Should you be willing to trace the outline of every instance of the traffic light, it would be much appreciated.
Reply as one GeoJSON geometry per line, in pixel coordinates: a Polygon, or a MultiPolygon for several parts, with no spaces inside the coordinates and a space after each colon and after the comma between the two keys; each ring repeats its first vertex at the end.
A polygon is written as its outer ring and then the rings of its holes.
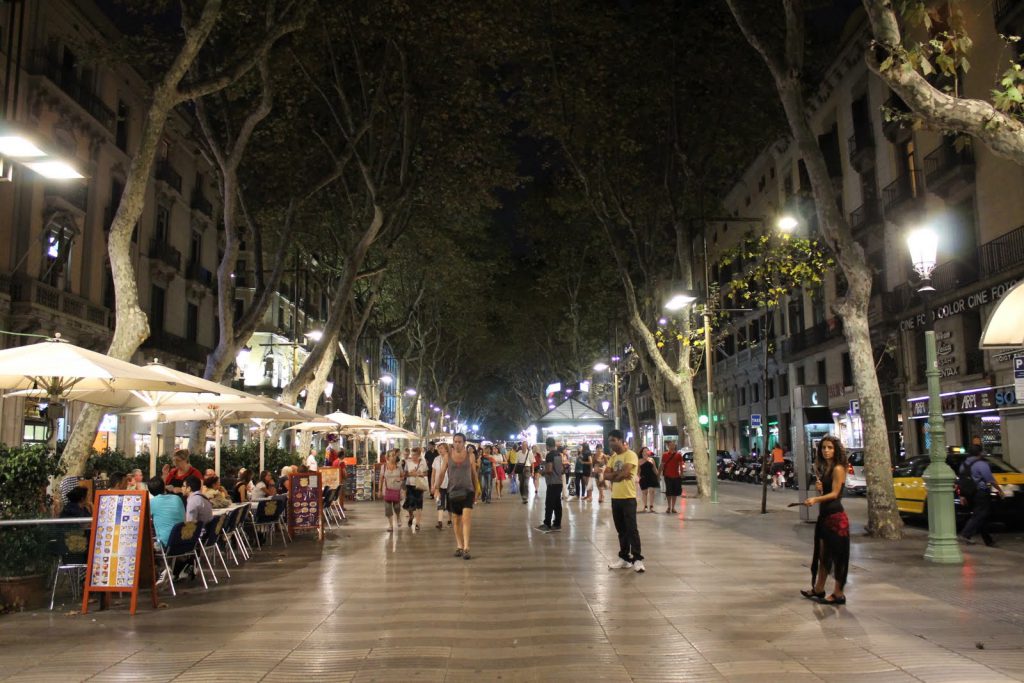
{"type": "Polygon", "coordinates": [[[699,423],[703,426],[707,426],[709,421],[708,416],[704,414],[700,414],[699,417],[699,423]]]}

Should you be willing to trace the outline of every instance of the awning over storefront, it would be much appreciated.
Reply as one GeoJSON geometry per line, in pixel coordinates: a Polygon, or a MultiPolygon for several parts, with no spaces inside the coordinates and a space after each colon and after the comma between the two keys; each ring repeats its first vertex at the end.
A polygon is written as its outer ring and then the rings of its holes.
{"type": "Polygon", "coordinates": [[[835,420],[829,407],[819,406],[813,407],[804,407],[804,424],[832,424],[835,420]]]}
{"type": "Polygon", "coordinates": [[[1020,324],[1024,316],[1024,280],[1016,285],[999,300],[986,325],[979,347],[983,349],[1015,348],[1024,345],[1024,325],[1020,324]]]}

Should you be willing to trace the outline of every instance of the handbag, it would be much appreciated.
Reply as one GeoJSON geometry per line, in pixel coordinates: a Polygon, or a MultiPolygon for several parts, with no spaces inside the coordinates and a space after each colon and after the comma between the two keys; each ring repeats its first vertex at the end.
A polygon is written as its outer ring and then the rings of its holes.
{"type": "Polygon", "coordinates": [[[462,489],[453,489],[448,491],[447,495],[447,499],[449,503],[461,504],[466,502],[469,496],[469,491],[462,489]]]}
{"type": "Polygon", "coordinates": [[[422,492],[426,492],[428,489],[428,484],[425,477],[419,476],[414,478],[415,480],[413,485],[415,489],[422,492]]]}
{"type": "Polygon", "coordinates": [[[384,497],[384,501],[388,503],[396,503],[400,501],[400,490],[398,489],[385,488],[384,497]]]}

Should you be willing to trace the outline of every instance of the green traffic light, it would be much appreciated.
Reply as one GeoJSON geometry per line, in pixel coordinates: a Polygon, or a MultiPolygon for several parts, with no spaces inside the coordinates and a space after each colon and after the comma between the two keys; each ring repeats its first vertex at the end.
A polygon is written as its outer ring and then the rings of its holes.
{"type": "Polygon", "coordinates": [[[701,414],[699,417],[699,423],[704,426],[708,425],[709,420],[707,415],[701,414]]]}

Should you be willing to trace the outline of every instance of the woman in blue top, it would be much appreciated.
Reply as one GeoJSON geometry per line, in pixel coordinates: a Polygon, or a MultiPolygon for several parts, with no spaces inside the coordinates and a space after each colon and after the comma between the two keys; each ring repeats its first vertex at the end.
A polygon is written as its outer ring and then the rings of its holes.
{"type": "Polygon", "coordinates": [[[150,510],[157,539],[164,547],[168,544],[171,531],[174,526],[185,521],[185,507],[181,497],[175,494],[166,492],[164,481],[159,477],[152,477],[147,484],[150,495],[150,510]]]}
{"type": "Polygon", "coordinates": [[[492,457],[492,446],[486,444],[483,448],[479,466],[479,473],[481,488],[481,501],[490,504],[492,482],[494,474],[494,467],[492,457]]]}

